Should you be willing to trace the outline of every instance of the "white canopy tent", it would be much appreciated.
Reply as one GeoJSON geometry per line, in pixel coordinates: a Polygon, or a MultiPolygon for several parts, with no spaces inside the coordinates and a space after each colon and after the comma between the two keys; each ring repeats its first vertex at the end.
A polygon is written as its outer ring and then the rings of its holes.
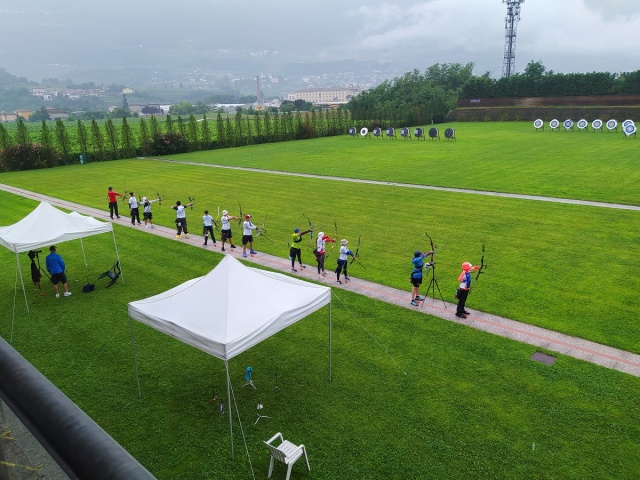
{"type": "MultiPolygon", "coordinates": [[[[331,381],[331,288],[325,287],[281,274],[248,267],[228,254],[214,269],[205,276],[190,280],[165,292],[142,300],[129,303],[130,324],[138,393],[141,397],[132,318],[224,361],[227,380],[227,395],[230,400],[230,383],[228,361],[241,353],[324,306],[329,304],[329,381],[331,381]],[[247,292],[251,292],[251,301],[247,302],[247,292]]],[[[233,442],[231,408],[228,408],[232,451],[233,456],[233,442]]]]}
{"type": "Polygon", "coordinates": [[[82,215],[76,212],[66,213],[54,207],[49,203],[44,201],[29,214],[17,223],[9,226],[0,227],[0,244],[15,253],[17,264],[17,273],[20,277],[28,313],[29,306],[18,254],[26,251],[42,249],[60,243],[72,240],[80,239],[85,263],[87,265],[82,238],[94,235],[111,232],[118,261],[120,261],[112,225],[112,223],[99,221],[92,217],[82,215]]]}

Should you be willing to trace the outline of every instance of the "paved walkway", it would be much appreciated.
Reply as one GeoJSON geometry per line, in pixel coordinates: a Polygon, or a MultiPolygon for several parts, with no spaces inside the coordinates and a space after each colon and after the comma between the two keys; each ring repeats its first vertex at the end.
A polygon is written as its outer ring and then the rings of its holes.
{"type": "MultiPolygon", "coordinates": [[[[334,274],[327,274],[327,279],[319,279],[314,264],[304,270],[296,272],[298,277],[328,285],[338,289],[344,289],[405,308],[415,310],[447,320],[508,338],[640,377],[640,355],[621,350],[490,314],[469,309],[471,313],[466,320],[455,317],[455,304],[444,302],[437,295],[435,300],[430,298],[426,299],[423,306],[417,308],[410,305],[410,292],[393,288],[356,278],[346,284],[336,286],[334,274]]],[[[46,200],[53,205],[110,222],[107,210],[99,210],[6,185],[0,183],[0,189],[10,193],[40,201],[46,200]]],[[[290,263],[288,259],[263,253],[243,259],[279,271],[291,274],[290,263]]],[[[203,247],[201,235],[193,235],[188,239],[176,240],[175,229],[158,226],[145,231],[176,241],[185,242],[199,248],[205,248],[223,254],[219,247],[203,247]]],[[[121,220],[113,222],[129,228],[142,228],[131,225],[129,218],[123,216],[121,220]]],[[[228,248],[225,253],[241,258],[241,247],[234,250],[228,248]]]]}

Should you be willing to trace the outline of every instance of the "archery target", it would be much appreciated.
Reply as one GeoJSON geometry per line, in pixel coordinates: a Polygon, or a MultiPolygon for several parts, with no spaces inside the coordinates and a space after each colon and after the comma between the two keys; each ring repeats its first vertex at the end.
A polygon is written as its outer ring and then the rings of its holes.
{"type": "Polygon", "coordinates": [[[348,131],[349,135],[353,135],[352,136],[356,135],[357,130],[356,127],[350,127],[348,131]]]}
{"type": "Polygon", "coordinates": [[[606,125],[609,130],[612,130],[617,128],[617,121],[613,119],[610,120],[606,122],[608,123],[606,125]]]}
{"type": "Polygon", "coordinates": [[[587,128],[588,124],[587,120],[585,119],[580,119],[577,124],[579,129],[583,130],[583,129],[587,128]]]}
{"type": "Polygon", "coordinates": [[[386,135],[389,137],[391,137],[395,136],[395,129],[393,128],[390,128],[386,129],[386,135]]]}
{"type": "Polygon", "coordinates": [[[536,119],[533,124],[536,129],[542,128],[544,123],[542,119],[536,119]]]}
{"type": "Polygon", "coordinates": [[[430,138],[434,138],[438,136],[439,134],[439,132],[437,128],[433,127],[429,130],[429,136],[430,138]]]}
{"type": "Polygon", "coordinates": [[[381,134],[381,130],[379,127],[375,127],[372,132],[375,137],[379,137],[381,134]]]}
{"type": "Polygon", "coordinates": [[[557,119],[552,119],[549,124],[550,128],[554,129],[558,128],[560,123],[557,119]]]}
{"type": "Polygon", "coordinates": [[[570,119],[566,119],[563,124],[565,129],[567,129],[568,130],[573,128],[573,124],[574,124],[572,120],[570,119]]]}
{"type": "Polygon", "coordinates": [[[631,124],[626,124],[628,125],[624,127],[624,133],[628,136],[633,135],[636,133],[637,129],[635,124],[633,123],[629,123],[631,124]]]}
{"type": "Polygon", "coordinates": [[[597,120],[593,120],[592,124],[592,128],[595,129],[601,129],[603,124],[603,122],[599,119],[595,119],[597,120]]]}
{"type": "Polygon", "coordinates": [[[453,138],[455,135],[455,130],[451,128],[447,128],[444,133],[445,137],[449,139],[449,138],[453,138]]]}
{"type": "Polygon", "coordinates": [[[407,137],[409,134],[409,129],[405,127],[401,129],[401,136],[403,137],[407,137]]]}
{"type": "Polygon", "coordinates": [[[423,136],[424,132],[422,128],[416,128],[414,131],[414,136],[418,138],[424,137],[423,136]]]}
{"type": "Polygon", "coordinates": [[[623,128],[625,128],[627,125],[631,124],[635,124],[634,120],[628,119],[626,120],[622,123],[623,128]]]}
{"type": "Polygon", "coordinates": [[[360,135],[362,136],[366,136],[368,133],[368,128],[364,127],[360,130],[360,135]]]}

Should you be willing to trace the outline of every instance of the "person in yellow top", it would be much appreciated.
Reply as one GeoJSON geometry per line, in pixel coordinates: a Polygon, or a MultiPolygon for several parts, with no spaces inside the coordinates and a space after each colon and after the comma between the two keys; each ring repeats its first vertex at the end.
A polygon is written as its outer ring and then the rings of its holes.
{"type": "Polygon", "coordinates": [[[292,241],[290,245],[290,252],[289,256],[291,260],[292,268],[293,273],[298,271],[295,268],[295,261],[297,257],[301,269],[307,268],[302,264],[301,257],[301,249],[300,245],[302,241],[302,236],[310,232],[311,230],[302,231],[298,228],[295,228],[292,235],[292,241]]]}

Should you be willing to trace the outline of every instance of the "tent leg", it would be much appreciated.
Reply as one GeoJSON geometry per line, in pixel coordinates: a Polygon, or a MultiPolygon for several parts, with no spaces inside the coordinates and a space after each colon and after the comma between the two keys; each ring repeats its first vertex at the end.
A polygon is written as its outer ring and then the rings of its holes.
{"type": "Polygon", "coordinates": [[[88,268],[87,259],[86,261],[86,256],[84,248],[82,239],[80,239],[81,244],[81,248],[83,255],[85,266],[85,268],[88,268]]]}
{"type": "MultiPolygon", "coordinates": [[[[24,280],[22,274],[18,253],[16,251],[17,268],[20,278],[26,305],[27,313],[30,313],[28,300],[27,298],[26,289],[24,284],[24,280]]],[[[17,281],[16,284],[17,286],[17,281]]]]}
{"type": "Polygon", "coordinates": [[[329,307],[328,319],[329,327],[329,375],[328,382],[332,384],[332,310],[331,312],[332,304],[330,300],[329,307]]]}
{"type": "Polygon", "coordinates": [[[130,317],[130,326],[132,342],[132,347],[134,362],[134,366],[136,378],[138,393],[138,398],[141,399],[141,391],[139,377],[137,362],[137,357],[135,345],[135,341],[133,325],[132,319],[130,317]]]}
{"type": "Polygon", "coordinates": [[[235,460],[234,445],[233,439],[232,422],[231,406],[230,381],[228,365],[228,360],[225,360],[225,365],[227,384],[227,400],[228,404],[227,407],[229,419],[230,435],[231,448],[232,460],[235,460]]]}

